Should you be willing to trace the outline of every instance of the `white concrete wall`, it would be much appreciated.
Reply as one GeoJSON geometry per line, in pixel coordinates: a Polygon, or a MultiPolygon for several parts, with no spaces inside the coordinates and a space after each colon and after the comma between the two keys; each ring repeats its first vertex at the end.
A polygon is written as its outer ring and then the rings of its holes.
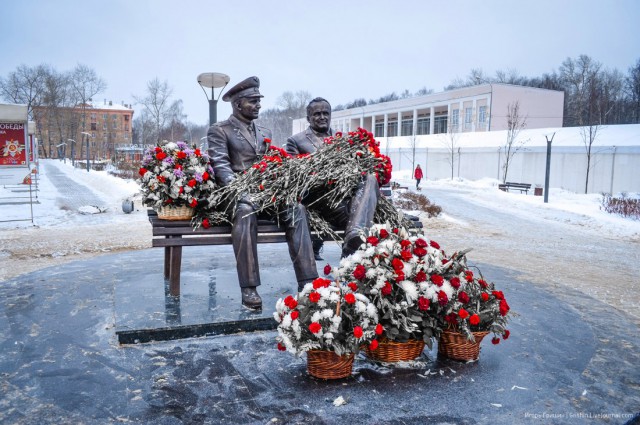
{"type": "MultiPolygon", "coordinates": [[[[592,156],[588,189],[588,193],[601,193],[640,192],[640,146],[615,147],[607,147],[600,148],[592,156]]],[[[584,193],[586,172],[586,155],[584,147],[551,147],[550,187],[562,188],[578,193],[584,193]]],[[[454,177],[476,180],[484,178],[502,179],[503,152],[500,156],[497,148],[480,148],[462,147],[454,159],[454,177]]],[[[546,166],[546,147],[533,147],[517,153],[512,159],[509,166],[507,181],[532,184],[532,188],[537,185],[544,186],[546,166]]],[[[425,172],[427,179],[443,179],[452,177],[449,155],[446,148],[415,148],[415,163],[420,164],[425,172]]],[[[387,149],[383,147],[381,151],[391,157],[394,170],[411,170],[413,150],[409,147],[387,149]]]]}

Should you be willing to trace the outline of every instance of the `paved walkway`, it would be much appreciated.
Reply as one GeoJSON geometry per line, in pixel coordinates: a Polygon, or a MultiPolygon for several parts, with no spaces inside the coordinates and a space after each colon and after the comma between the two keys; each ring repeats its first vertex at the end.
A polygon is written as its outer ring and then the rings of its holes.
{"type": "Polygon", "coordinates": [[[44,161],[42,163],[47,177],[56,188],[60,195],[57,201],[63,209],[68,209],[74,211],[83,206],[93,206],[102,207],[106,203],[102,199],[96,196],[95,193],[88,189],[83,185],[78,183],[59,170],[58,168],[44,161]]]}
{"type": "MultiPolygon", "coordinates": [[[[479,263],[482,272],[507,294],[512,309],[520,314],[511,323],[512,338],[495,347],[486,339],[479,362],[464,364],[440,358],[435,350],[426,350],[417,361],[396,365],[376,364],[359,355],[352,377],[338,382],[323,382],[307,376],[305,360],[276,350],[273,331],[269,331],[121,346],[115,341],[117,286],[122,282],[155,282],[161,288],[162,250],[151,249],[135,252],[112,254],[28,274],[3,283],[0,287],[0,424],[93,424],[122,423],[167,424],[285,424],[587,424],[592,423],[623,424],[640,411],[640,344],[638,329],[628,317],[583,294],[568,291],[562,300],[501,268],[479,263]],[[347,402],[337,407],[332,402],[341,395],[347,402]]],[[[196,259],[219,258],[216,264],[223,264],[231,249],[221,246],[185,249],[183,284],[198,283],[192,276],[217,276],[217,284],[235,286],[238,282],[211,268],[211,262],[196,259]]],[[[288,256],[285,244],[260,245],[262,275],[288,283],[294,273],[282,264],[288,256]]],[[[339,254],[336,245],[327,244],[327,261],[335,261],[339,254]]],[[[203,302],[238,302],[227,299],[210,300],[218,294],[205,291],[203,302]]],[[[131,284],[129,297],[136,298],[136,286],[131,284]]]]}

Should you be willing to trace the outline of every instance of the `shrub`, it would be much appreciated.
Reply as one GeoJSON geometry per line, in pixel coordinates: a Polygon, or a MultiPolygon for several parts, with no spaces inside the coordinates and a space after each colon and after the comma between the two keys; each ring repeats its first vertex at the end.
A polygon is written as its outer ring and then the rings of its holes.
{"type": "Polygon", "coordinates": [[[406,210],[414,210],[426,212],[429,218],[438,216],[442,211],[441,207],[431,202],[425,195],[407,191],[399,194],[398,199],[394,199],[394,204],[399,208],[406,210]]]}
{"type": "Polygon", "coordinates": [[[628,198],[626,193],[622,193],[620,197],[614,197],[609,194],[603,194],[600,209],[608,213],[630,218],[636,220],[640,220],[640,199],[628,198]]]}

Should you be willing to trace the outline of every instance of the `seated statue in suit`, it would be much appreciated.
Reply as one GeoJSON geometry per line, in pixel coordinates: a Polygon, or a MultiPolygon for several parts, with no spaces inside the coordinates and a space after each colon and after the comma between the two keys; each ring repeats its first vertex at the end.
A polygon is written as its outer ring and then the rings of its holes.
{"type": "MultiPolygon", "coordinates": [[[[373,219],[380,194],[378,183],[374,175],[369,174],[362,179],[355,189],[351,197],[346,199],[335,209],[326,207],[317,209],[322,217],[334,226],[345,228],[345,236],[342,248],[342,257],[348,256],[357,250],[362,242],[358,232],[373,225],[373,219]]],[[[318,97],[312,100],[307,107],[307,120],[310,124],[307,129],[288,138],[285,145],[285,149],[290,155],[307,154],[314,153],[324,145],[324,139],[333,135],[330,125],[331,119],[331,106],[326,99],[318,97]]],[[[322,246],[320,240],[314,239],[314,250],[318,253],[318,245],[322,246]]]]}
{"type": "MultiPolygon", "coordinates": [[[[217,182],[220,186],[225,186],[235,179],[236,174],[248,169],[266,152],[271,136],[270,130],[255,124],[254,120],[258,118],[262,96],[259,91],[259,78],[251,77],[242,81],[230,89],[223,97],[223,101],[231,102],[233,112],[229,119],[212,125],[207,133],[208,149],[217,182]]],[[[252,309],[260,309],[263,303],[257,291],[260,281],[257,251],[257,213],[249,195],[245,195],[237,202],[231,218],[232,224],[232,242],[237,264],[237,270],[242,297],[242,305],[252,309]]],[[[299,288],[318,277],[311,240],[307,215],[305,207],[299,203],[291,206],[279,219],[285,226],[285,233],[299,288]]]]}

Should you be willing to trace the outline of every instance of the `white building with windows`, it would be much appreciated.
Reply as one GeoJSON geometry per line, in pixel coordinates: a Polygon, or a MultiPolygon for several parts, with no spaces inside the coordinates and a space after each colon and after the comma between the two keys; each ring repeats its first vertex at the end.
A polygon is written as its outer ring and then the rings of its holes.
{"type": "MultiPolygon", "coordinates": [[[[385,138],[430,135],[452,132],[473,132],[507,130],[507,110],[509,104],[519,103],[519,115],[527,120],[527,129],[562,127],[564,92],[515,85],[491,83],[426,95],[332,112],[332,128],[336,131],[352,131],[361,127],[373,132],[376,138],[385,138]]],[[[304,130],[308,124],[305,118],[293,120],[293,134],[304,130]]],[[[393,140],[388,141],[393,145],[393,140]]]]}

